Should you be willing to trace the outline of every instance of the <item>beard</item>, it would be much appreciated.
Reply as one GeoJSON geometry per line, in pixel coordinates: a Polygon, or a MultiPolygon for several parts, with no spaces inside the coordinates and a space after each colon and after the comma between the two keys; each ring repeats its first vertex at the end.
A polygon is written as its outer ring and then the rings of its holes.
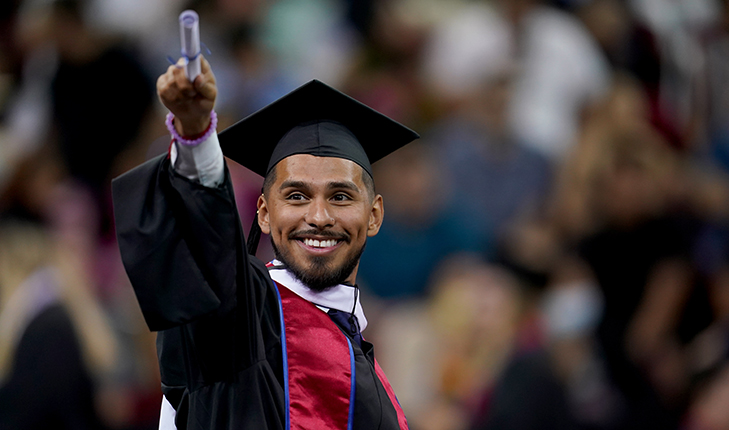
{"type": "Polygon", "coordinates": [[[352,250],[346,257],[344,262],[338,266],[333,267],[329,261],[332,257],[320,256],[313,256],[309,258],[310,264],[309,268],[304,267],[293,259],[288,252],[280,250],[276,245],[272,237],[271,242],[275,257],[280,261],[293,273],[295,277],[312,290],[319,292],[325,291],[337,285],[344,283],[353,272],[358,263],[366,245],[366,241],[360,248],[352,250]]]}

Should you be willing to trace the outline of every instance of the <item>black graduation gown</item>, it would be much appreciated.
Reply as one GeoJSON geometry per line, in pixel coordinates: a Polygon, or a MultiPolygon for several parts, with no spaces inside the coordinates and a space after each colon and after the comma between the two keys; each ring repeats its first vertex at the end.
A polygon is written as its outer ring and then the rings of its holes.
{"type": "MultiPolygon", "coordinates": [[[[171,169],[168,157],[163,155],[147,162],[113,181],[114,207],[118,240],[125,268],[134,288],[146,321],[151,330],[158,331],[157,345],[163,392],[177,412],[176,423],[178,429],[280,429],[285,427],[285,409],[280,318],[275,287],[264,264],[247,253],[227,168],[224,183],[215,190],[184,178],[171,169]]],[[[372,345],[364,341],[361,347],[352,341],[355,354],[356,386],[353,429],[399,429],[396,411],[375,371],[372,345]]]]}

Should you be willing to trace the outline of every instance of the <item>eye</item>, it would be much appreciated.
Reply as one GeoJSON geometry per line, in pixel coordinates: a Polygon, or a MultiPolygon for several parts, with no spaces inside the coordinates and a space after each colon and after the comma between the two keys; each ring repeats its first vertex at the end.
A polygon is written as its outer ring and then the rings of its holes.
{"type": "Polygon", "coordinates": [[[292,192],[292,193],[287,196],[286,195],[286,200],[295,201],[302,201],[306,199],[305,195],[299,192],[292,192]]]}
{"type": "Polygon", "coordinates": [[[333,196],[332,195],[332,200],[336,202],[342,202],[351,201],[352,199],[350,196],[344,193],[338,193],[333,196]]]}

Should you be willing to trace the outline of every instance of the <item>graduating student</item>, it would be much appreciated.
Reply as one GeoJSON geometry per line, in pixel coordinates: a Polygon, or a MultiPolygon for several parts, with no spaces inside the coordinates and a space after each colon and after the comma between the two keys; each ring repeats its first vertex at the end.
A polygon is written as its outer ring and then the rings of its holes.
{"type": "Polygon", "coordinates": [[[312,81],[217,135],[214,107],[217,89],[209,64],[203,59],[202,73],[191,85],[180,66],[172,66],[158,80],[158,95],[170,112],[167,122],[174,140],[168,153],[147,162],[114,180],[113,189],[117,234],[124,264],[150,329],[158,332],[157,344],[164,397],[161,420],[161,428],[194,429],[407,429],[407,422],[389,383],[374,357],[373,346],[360,336],[367,323],[360,303],[355,278],[367,237],[376,235],[383,220],[383,199],[375,192],[370,164],[418,137],[413,131],[318,81],[312,81]],[[254,230],[246,247],[223,154],[265,177],[254,230]],[[258,240],[257,227],[272,238],[276,259],[266,265],[253,256],[258,240]]]}

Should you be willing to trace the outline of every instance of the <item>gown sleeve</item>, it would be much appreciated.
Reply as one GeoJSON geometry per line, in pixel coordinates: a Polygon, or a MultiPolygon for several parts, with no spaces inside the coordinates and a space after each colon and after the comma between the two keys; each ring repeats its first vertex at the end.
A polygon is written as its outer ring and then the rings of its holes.
{"type": "Polygon", "coordinates": [[[215,188],[206,187],[179,174],[171,167],[169,158],[165,154],[148,161],[114,180],[112,186],[117,237],[124,265],[135,292],[146,322],[151,330],[158,331],[182,325],[207,315],[224,314],[236,306],[236,279],[246,279],[248,274],[238,274],[237,270],[247,270],[247,252],[239,252],[243,238],[227,167],[223,183],[215,188]]]}
{"type": "Polygon", "coordinates": [[[276,290],[264,264],[256,258],[248,255],[228,170],[224,164],[223,180],[218,186],[206,186],[172,167],[170,158],[164,155],[149,161],[114,180],[112,187],[118,243],[124,265],[149,328],[157,333],[157,349],[163,394],[175,411],[173,420],[177,428],[200,429],[283,428],[284,407],[283,370],[280,317],[276,290]]]}

